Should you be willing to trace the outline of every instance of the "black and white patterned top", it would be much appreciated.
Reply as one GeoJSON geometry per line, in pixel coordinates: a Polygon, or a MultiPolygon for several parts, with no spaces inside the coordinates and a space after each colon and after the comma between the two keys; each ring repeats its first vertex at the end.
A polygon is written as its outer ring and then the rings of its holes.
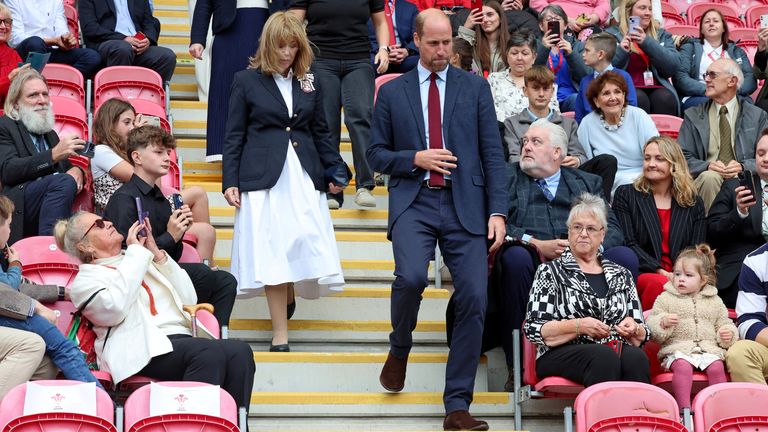
{"type": "Polygon", "coordinates": [[[609,288],[606,297],[600,298],[590,286],[585,275],[568,247],[559,258],[539,266],[536,272],[528,303],[526,319],[523,327],[526,337],[537,346],[537,357],[551,349],[545,343],[541,335],[541,326],[551,321],[593,317],[612,327],[611,336],[597,341],[584,334],[568,343],[573,344],[604,343],[613,340],[624,340],[612,328],[628,316],[633,317],[636,322],[644,326],[646,334],[643,344],[650,339],[650,331],[644,322],[642,310],[634,281],[630,272],[620,265],[598,256],[609,288]]]}

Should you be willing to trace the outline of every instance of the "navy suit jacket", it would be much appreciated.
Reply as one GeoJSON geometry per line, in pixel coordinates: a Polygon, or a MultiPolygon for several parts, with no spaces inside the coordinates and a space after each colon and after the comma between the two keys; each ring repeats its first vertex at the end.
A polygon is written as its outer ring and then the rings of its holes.
{"type": "Polygon", "coordinates": [[[223,151],[223,167],[222,192],[229,187],[238,187],[241,192],[268,189],[275,185],[281,174],[286,159],[288,142],[292,144],[302,166],[313,181],[316,190],[326,191],[325,169],[344,164],[337,148],[338,144],[333,144],[322,109],[322,94],[317,80],[314,80],[314,91],[305,92],[301,89],[299,81],[294,77],[292,86],[293,115],[289,117],[288,108],[271,74],[263,75],[260,70],[247,69],[236,73],[232,85],[223,151]]]}
{"type": "MultiPolygon", "coordinates": [[[[100,43],[110,40],[121,40],[130,35],[123,35],[115,31],[117,21],[114,0],[78,0],[78,15],[85,44],[89,48],[96,49],[100,43]]],[[[147,0],[127,0],[130,15],[137,32],[143,32],[152,45],[157,45],[160,29],[153,16],[147,0]]]]}
{"type": "MultiPolygon", "coordinates": [[[[400,40],[401,47],[409,49],[418,52],[418,50],[414,43],[413,36],[415,28],[415,19],[419,12],[416,6],[406,0],[395,0],[395,24],[400,40]]],[[[373,54],[377,53],[379,48],[373,23],[369,18],[368,23],[369,37],[371,44],[373,54]]]]}
{"type": "MultiPolygon", "coordinates": [[[[457,167],[451,171],[452,193],[458,219],[467,232],[477,235],[486,235],[488,217],[493,214],[506,215],[508,207],[505,165],[490,87],[484,79],[449,66],[446,81],[443,121],[444,146],[457,157],[457,167]]],[[[428,148],[418,81],[418,67],[382,86],[379,90],[373,116],[371,145],[367,152],[367,158],[372,170],[390,175],[389,188],[389,232],[398,218],[413,202],[422,186],[425,171],[414,166],[414,157],[417,152],[428,148]]]]}

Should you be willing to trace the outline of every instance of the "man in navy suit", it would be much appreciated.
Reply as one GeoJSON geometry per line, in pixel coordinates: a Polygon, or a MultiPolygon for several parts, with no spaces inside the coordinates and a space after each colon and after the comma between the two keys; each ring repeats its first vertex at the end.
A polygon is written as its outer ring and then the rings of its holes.
{"type": "Polygon", "coordinates": [[[487,242],[492,241],[491,250],[498,248],[504,240],[507,204],[505,164],[489,85],[483,79],[447,65],[451,54],[452,35],[450,22],[446,15],[433,8],[420,13],[416,20],[414,40],[421,54],[417,68],[381,87],[373,116],[372,143],[366,154],[372,169],[391,176],[389,186],[389,237],[392,241],[395,261],[395,280],[392,285],[390,351],[379,380],[386,390],[397,392],[403,389],[408,356],[412,343],[411,333],[415,328],[422,293],[427,284],[427,267],[438,241],[453,278],[456,309],[452,343],[447,365],[444,401],[446,412],[444,430],[487,430],[487,423],[473,418],[468,411],[472,400],[475,375],[479,360],[487,297],[487,242]]]}
{"type": "MultiPolygon", "coordinates": [[[[385,14],[390,30],[389,61],[389,67],[386,73],[404,73],[413,69],[419,61],[419,51],[414,43],[413,32],[414,23],[419,9],[407,0],[384,0],[385,6],[385,14]]],[[[369,36],[371,43],[371,58],[372,62],[379,48],[373,23],[370,19],[368,22],[369,36]]]]}

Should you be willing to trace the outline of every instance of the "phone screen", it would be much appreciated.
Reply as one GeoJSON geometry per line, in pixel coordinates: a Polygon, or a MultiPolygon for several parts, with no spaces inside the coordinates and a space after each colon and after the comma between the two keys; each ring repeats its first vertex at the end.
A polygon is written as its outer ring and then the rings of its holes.
{"type": "Polygon", "coordinates": [[[481,0],[472,0],[471,8],[474,10],[475,9],[482,9],[483,5],[483,1],[481,0]]]}
{"type": "Polygon", "coordinates": [[[760,16],[760,28],[768,28],[768,14],[764,14],[760,16]]]}
{"type": "Polygon", "coordinates": [[[554,21],[548,21],[547,25],[549,30],[550,34],[557,35],[559,38],[560,32],[560,22],[556,20],[552,20],[554,21]]]}

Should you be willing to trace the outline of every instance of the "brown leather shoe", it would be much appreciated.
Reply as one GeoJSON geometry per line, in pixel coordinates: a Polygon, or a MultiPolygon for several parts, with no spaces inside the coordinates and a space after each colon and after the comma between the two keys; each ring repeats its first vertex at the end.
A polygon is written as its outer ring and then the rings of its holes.
{"type": "Polygon", "coordinates": [[[404,388],[407,363],[407,359],[400,359],[389,353],[380,375],[380,382],[387,391],[394,392],[399,392],[404,388]]]}
{"type": "Polygon", "coordinates": [[[486,421],[477,420],[470,415],[468,411],[464,410],[450,412],[445,418],[443,426],[445,431],[486,431],[490,429],[486,421]]]}

